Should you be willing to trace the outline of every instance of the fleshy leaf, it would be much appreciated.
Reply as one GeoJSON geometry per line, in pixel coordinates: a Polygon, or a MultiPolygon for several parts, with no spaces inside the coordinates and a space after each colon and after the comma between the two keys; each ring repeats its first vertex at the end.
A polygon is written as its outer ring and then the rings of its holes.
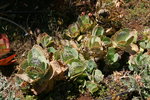
{"type": "Polygon", "coordinates": [[[71,24],[68,28],[68,31],[66,31],[66,35],[72,38],[73,38],[77,37],[80,33],[80,31],[77,23],[75,23],[71,24]]]}
{"type": "Polygon", "coordinates": [[[49,46],[51,46],[49,45],[53,43],[53,38],[48,35],[47,33],[42,33],[44,34],[39,34],[37,38],[37,43],[40,44],[45,48],[49,46]]]}
{"type": "Polygon", "coordinates": [[[84,32],[92,27],[93,24],[92,19],[91,21],[88,15],[83,15],[85,16],[79,16],[77,23],[78,22],[79,23],[80,31],[83,32],[84,32]]]}
{"type": "Polygon", "coordinates": [[[69,70],[68,75],[71,76],[78,75],[76,74],[83,73],[85,71],[86,67],[84,62],[78,59],[74,59],[70,61],[69,64],[69,70]]]}
{"type": "Polygon", "coordinates": [[[77,59],[78,57],[78,51],[74,48],[67,46],[65,48],[64,46],[63,54],[62,52],[61,58],[64,62],[68,62],[66,61],[73,59],[77,59]]]}
{"type": "Polygon", "coordinates": [[[115,48],[109,47],[108,50],[106,57],[106,58],[108,62],[107,63],[113,64],[114,63],[118,60],[119,56],[119,55],[120,54],[116,53],[115,48]]]}
{"type": "Polygon", "coordinates": [[[95,26],[92,31],[92,35],[95,36],[100,36],[104,34],[104,28],[99,26],[95,26]]]}
{"type": "Polygon", "coordinates": [[[150,49],[150,41],[149,40],[145,40],[139,43],[140,44],[140,48],[141,47],[144,49],[150,49]]]}
{"type": "Polygon", "coordinates": [[[97,68],[97,64],[94,62],[96,61],[90,60],[87,61],[88,67],[87,68],[87,72],[92,73],[93,69],[97,68]]]}
{"type": "MultiPolygon", "coordinates": [[[[49,57],[48,52],[41,47],[37,45],[34,45],[30,51],[28,53],[27,59],[22,63],[20,64],[20,68],[16,76],[19,76],[17,77],[23,81],[19,84],[22,84],[26,82],[29,88],[26,88],[26,90],[30,89],[35,95],[37,95],[43,92],[44,90],[44,92],[49,91],[53,88],[53,79],[52,79],[54,74],[54,70],[53,69],[51,65],[50,67],[49,61],[49,57]],[[29,86],[33,85],[32,86],[32,87],[29,86]]],[[[21,88],[23,88],[22,85],[21,88]]]]}
{"type": "Polygon", "coordinates": [[[47,51],[51,53],[55,53],[56,52],[55,48],[51,47],[49,47],[47,51]]]}
{"type": "Polygon", "coordinates": [[[100,37],[94,36],[92,37],[91,38],[88,45],[89,45],[90,48],[100,48],[101,46],[101,41],[100,37]]]}
{"type": "Polygon", "coordinates": [[[111,43],[111,42],[110,38],[103,35],[101,38],[101,41],[103,41],[105,45],[110,45],[111,43]]]}
{"type": "Polygon", "coordinates": [[[128,45],[133,42],[136,42],[137,38],[137,32],[135,31],[131,31],[128,29],[123,29],[117,32],[112,36],[112,40],[118,45],[116,46],[124,46],[128,45]]]}
{"type": "Polygon", "coordinates": [[[97,83],[101,82],[102,81],[104,76],[100,70],[96,69],[94,72],[94,78],[97,83]]]}
{"type": "Polygon", "coordinates": [[[89,92],[93,94],[95,92],[99,89],[96,83],[95,83],[88,81],[86,83],[86,87],[89,91],[89,92]]]}

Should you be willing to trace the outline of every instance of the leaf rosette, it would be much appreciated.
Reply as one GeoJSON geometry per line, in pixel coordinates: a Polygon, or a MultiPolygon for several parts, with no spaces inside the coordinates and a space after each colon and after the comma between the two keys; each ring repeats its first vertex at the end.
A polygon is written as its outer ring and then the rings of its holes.
{"type": "MultiPolygon", "coordinates": [[[[25,82],[29,83],[33,89],[31,90],[35,93],[33,94],[38,94],[44,91],[45,90],[47,89],[45,88],[52,89],[53,82],[52,78],[54,73],[53,68],[50,66],[48,58],[49,56],[46,51],[43,50],[40,46],[36,45],[34,45],[32,49],[28,52],[27,59],[21,63],[20,68],[20,69],[16,75],[21,79],[23,83],[20,84],[23,84],[25,82]],[[40,88],[36,88],[39,86],[40,86],[40,88]],[[50,87],[52,88],[48,88],[49,87],[50,87]],[[52,84],[49,84],[50,83],[52,84]]],[[[48,91],[50,90],[46,90],[48,91]]]]}
{"type": "Polygon", "coordinates": [[[44,34],[39,34],[37,38],[37,44],[41,44],[43,48],[44,47],[45,48],[49,46],[54,42],[52,37],[51,37],[46,33],[42,33],[44,34]]]}
{"type": "Polygon", "coordinates": [[[82,15],[84,16],[79,16],[77,21],[79,25],[80,29],[80,31],[84,33],[85,32],[92,28],[94,23],[93,22],[89,17],[88,15],[82,15]]]}

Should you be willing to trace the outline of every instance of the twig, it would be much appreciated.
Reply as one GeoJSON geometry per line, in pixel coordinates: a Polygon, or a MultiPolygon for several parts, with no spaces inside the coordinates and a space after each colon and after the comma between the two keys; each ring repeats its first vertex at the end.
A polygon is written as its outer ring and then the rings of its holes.
{"type": "Polygon", "coordinates": [[[24,28],[15,22],[9,19],[2,17],[0,17],[0,20],[4,20],[11,23],[15,25],[21,29],[25,32],[25,35],[28,35],[28,32],[24,29],[26,28],[24,28]]]}

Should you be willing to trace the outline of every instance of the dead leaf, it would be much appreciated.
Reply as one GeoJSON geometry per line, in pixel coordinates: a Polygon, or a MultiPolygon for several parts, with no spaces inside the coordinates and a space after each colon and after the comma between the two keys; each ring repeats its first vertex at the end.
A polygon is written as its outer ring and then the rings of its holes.
{"type": "Polygon", "coordinates": [[[138,52],[139,52],[139,47],[135,44],[130,44],[130,45],[126,47],[125,51],[133,55],[138,52]]]}
{"type": "Polygon", "coordinates": [[[29,83],[32,83],[34,81],[29,77],[28,76],[28,75],[24,73],[25,74],[16,74],[16,76],[25,81],[29,83]]]}
{"type": "Polygon", "coordinates": [[[44,38],[42,37],[50,36],[46,33],[41,33],[43,34],[39,34],[37,38],[37,43],[40,44],[42,39],[44,38]]]}
{"type": "Polygon", "coordinates": [[[150,97],[148,97],[147,100],[150,100],[150,97]]]}
{"type": "Polygon", "coordinates": [[[76,43],[72,40],[71,39],[70,43],[72,47],[78,50],[79,50],[79,49],[76,43]]]}
{"type": "Polygon", "coordinates": [[[120,8],[121,5],[125,3],[124,2],[123,0],[114,0],[115,6],[118,8],[120,8]]]}
{"type": "Polygon", "coordinates": [[[41,93],[46,93],[52,90],[53,90],[54,84],[54,80],[52,79],[48,80],[41,80],[37,82],[33,83],[34,84],[31,90],[35,95],[37,95],[41,93]]]}
{"type": "Polygon", "coordinates": [[[67,66],[62,64],[61,62],[57,61],[53,60],[55,61],[51,61],[50,64],[52,67],[54,72],[54,76],[56,80],[63,79],[64,77],[64,72],[69,68],[67,66]]]}

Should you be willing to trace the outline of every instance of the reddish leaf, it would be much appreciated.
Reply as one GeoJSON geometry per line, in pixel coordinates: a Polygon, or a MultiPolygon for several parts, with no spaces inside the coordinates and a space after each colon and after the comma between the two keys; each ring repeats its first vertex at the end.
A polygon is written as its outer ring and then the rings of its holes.
{"type": "Polygon", "coordinates": [[[0,34],[0,57],[1,57],[9,52],[10,52],[10,45],[9,40],[6,34],[0,34]]]}
{"type": "Polygon", "coordinates": [[[15,62],[17,60],[11,60],[17,55],[15,54],[13,55],[12,55],[6,58],[0,60],[0,66],[4,66],[9,65],[15,62]]]}

